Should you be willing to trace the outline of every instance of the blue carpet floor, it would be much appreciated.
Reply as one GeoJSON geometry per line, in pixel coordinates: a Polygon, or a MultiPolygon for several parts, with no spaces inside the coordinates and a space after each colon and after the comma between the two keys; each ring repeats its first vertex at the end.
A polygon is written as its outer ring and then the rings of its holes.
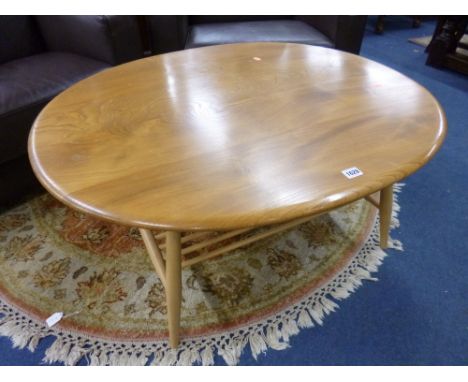
{"type": "MultiPolygon", "coordinates": [[[[400,217],[401,227],[392,235],[403,241],[405,252],[390,251],[378,274],[379,282],[367,282],[351,297],[339,303],[340,309],[328,317],[323,326],[305,330],[290,340],[291,347],[283,351],[270,350],[255,361],[247,348],[241,359],[241,365],[468,365],[468,77],[445,70],[438,70],[425,65],[426,55],[423,48],[408,42],[408,38],[431,35],[435,26],[435,22],[424,22],[419,29],[412,29],[410,20],[403,17],[388,17],[383,35],[372,34],[375,18],[370,17],[361,54],[400,71],[423,85],[435,95],[446,111],[449,127],[449,132],[443,147],[429,164],[406,180],[406,186],[400,197],[401,212],[400,217]]],[[[48,339],[43,340],[35,353],[24,350],[13,349],[8,339],[0,337],[0,365],[39,365],[46,349],[52,341],[48,339]]],[[[219,358],[217,364],[224,364],[219,358]]]]}

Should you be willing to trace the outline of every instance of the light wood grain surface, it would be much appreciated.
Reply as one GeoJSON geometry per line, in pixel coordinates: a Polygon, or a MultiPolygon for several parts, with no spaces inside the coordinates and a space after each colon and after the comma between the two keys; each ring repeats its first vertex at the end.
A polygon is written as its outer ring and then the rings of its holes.
{"type": "Polygon", "coordinates": [[[268,43],[248,43],[200,48],[151,57],[106,70],[74,85],[50,102],[36,120],[30,134],[29,153],[34,170],[42,184],[55,196],[71,207],[118,223],[146,228],[165,228],[175,230],[231,230],[280,222],[329,210],[379,190],[405,177],[425,164],[440,147],[446,132],[446,120],[442,108],[427,90],[398,72],[364,58],[335,50],[296,44],[268,43]],[[348,180],[340,171],[356,166],[365,174],[348,180]]]}

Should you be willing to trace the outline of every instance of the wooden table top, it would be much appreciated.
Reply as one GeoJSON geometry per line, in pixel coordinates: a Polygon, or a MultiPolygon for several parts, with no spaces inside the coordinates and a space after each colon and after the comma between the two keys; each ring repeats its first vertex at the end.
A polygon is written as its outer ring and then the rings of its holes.
{"type": "Polygon", "coordinates": [[[226,230],[259,226],[323,212],[360,198],[402,179],[425,164],[438,151],[446,132],[446,120],[441,106],[426,89],[398,72],[364,58],[335,50],[298,44],[268,43],[251,43],[206,47],[150,57],[103,71],[74,85],[50,102],[35,121],[29,138],[29,154],[34,171],[41,182],[53,195],[71,207],[121,224],[149,228],[164,228],[176,230],[226,230]],[[364,174],[349,180],[341,171],[352,167],[358,167],[364,174]]]}

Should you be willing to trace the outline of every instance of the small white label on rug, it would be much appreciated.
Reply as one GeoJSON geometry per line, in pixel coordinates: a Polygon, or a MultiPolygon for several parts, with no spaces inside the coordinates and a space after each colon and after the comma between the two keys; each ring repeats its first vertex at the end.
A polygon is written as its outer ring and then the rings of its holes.
{"type": "Polygon", "coordinates": [[[46,319],[46,322],[49,328],[53,326],[59,322],[63,317],[63,312],[57,312],[53,314],[50,317],[46,319]]]}
{"type": "Polygon", "coordinates": [[[364,174],[361,170],[356,167],[352,167],[344,170],[342,170],[342,174],[346,176],[349,180],[350,179],[360,176],[364,174]]]}

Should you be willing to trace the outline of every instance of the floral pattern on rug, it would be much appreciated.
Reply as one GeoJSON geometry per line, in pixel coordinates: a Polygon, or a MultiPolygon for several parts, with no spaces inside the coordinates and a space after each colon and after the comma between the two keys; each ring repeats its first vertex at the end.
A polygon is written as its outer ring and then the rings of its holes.
{"type": "MultiPolygon", "coordinates": [[[[64,312],[65,318],[48,334],[64,335],[49,350],[48,360],[58,359],[73,363],[90,352],[92,364],[120,364],[124,343],[146,344],[149,353],[155,355],[155,363],[171,364],[212,363],[212,348],[216,347],[227,363],[235,364],[245,343],[245,330],[252,325],[258,329],[258,323],[275,316],[279,317],[292,306],[304,307],[296,318],[301,327],[313,326],[312,319],[320,324],[324,314],[333,310],[333,303],[320,293],[314,297],[320,304],[320,310],[306,310],[305,300],[325,285],[336,298],[344,298],[361,281],[353,281],[353,286],[341,287],[352,278],[370,278],[369,271],[360,269],[367,262],[370,271],[384,254],[369,258],[362,248],[375,228],[376,209],[362,200],[317,217],[291,230],[184,269],[182,275],[183,290],[180,334],[189,348],[177,355],[167,349],[166,305],[164,287],[156,275],[137,229],[105,222],[70,209],[47,194],[0,215],[0,300],[25,314],[25,328],[30,334],[23,344],[33,348],[40,337],[40,324],[28,325],[27,316],[40,323],[54,312],[64,312]],[[85,346],[79,342],[67,344],[70,338],[99,339],[85,346]],[[212,346],[202,340],[203,351],[193,345],[199,339],[213,339],[212,346]],[[100,341],[112,344],[113,348],[105,353],[101,350],[100,341]],[[223,334],[235,332],[244,336],[238,341],[236,336],[223,334]],[[354,259],[358,253],[364,257],[356,263],[354,259]],[[108,361],[114,353],[115,361],[108,361]],[[339,274],[343,275],[328,285],[339,274]]],[[[289,336],[297,333],[297,323],[287,318],[278,324],[279,334],[272,331],[253,333],[249,338],[254,356],[268,347],[282,349],[289,336]]],[[[0,334],[15,330],[11,320],[0,324],[0,334]]],[[[202,249],[186,258],[202,254],[202,249]]],[[[196,238],[186,244],[198,243],[196,238]]],[[[127,353],[135,361],[137,356],[127,353]]]]}
{"type": "MultiPolygon", "coordinates": [[[[166,336],[166,310],[164,289],[156,275],[146,253],[138,230],[102,221],[70,209],[47,194],[3,215],[0,219],[0,234],[4,239],[0,247],[0,293],[26,311],[32,310],[41,320],[56,311],[79,312],[60,324],[71,330],[75,328],[113,338],[162,338],[166,336]]],[[[203,333],[205,327],[223,330],[241,321],[256,319],[282,305],[286,298],[322,280],[327,271],[339,269],[343,262],[365,239],[361,232],[370,229],[375,215],[366,202],[357,203],[314,219],[287,233],[267,239],[212,260],[200,263],[183,272],[183,301],[181,323],[183,333],[203,333]]]]}

